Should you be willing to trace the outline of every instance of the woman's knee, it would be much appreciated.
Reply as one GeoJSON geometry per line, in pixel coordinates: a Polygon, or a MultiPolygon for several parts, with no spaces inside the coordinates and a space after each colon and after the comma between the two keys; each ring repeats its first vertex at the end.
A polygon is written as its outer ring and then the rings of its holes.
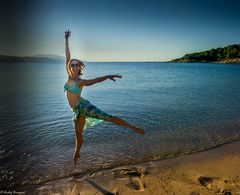
{"type": "Polygon", "coordinates": [[[115,116],[113,116],[105,120],[111,122],[115,122],[119,119],[115,116]]]}

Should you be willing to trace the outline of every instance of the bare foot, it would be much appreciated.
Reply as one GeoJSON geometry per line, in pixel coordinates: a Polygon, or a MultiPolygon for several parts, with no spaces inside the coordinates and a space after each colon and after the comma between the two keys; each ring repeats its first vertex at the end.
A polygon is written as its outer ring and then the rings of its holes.
{"type": "Polygon", "coordinates": [[[145,133],[145,131],[143,129],[139,128],[136,127],[134,130],[136,132],[142,135],[146,134],[145,133]]]}
{"type": "Polygon", "coordinates": [[[75,150],[73,157],[74,162],[76,165],[78,158],[80,158],[80,156],[79,152],[76,152],[75,150]]]}

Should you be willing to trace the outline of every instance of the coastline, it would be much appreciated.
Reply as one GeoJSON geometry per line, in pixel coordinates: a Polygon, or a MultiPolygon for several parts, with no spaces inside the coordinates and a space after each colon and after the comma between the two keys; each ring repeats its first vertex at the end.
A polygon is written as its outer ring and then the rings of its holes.
{"type": "Polygon", "coordinates": [[[225,144],[212,149],[196,153],[155,161],[144,162],[133,165],[122,166],[111,169],[94,172],[83,175],[75,175],[71,177],[48,182],[44,184],[36,186],[27,186],[14,190],[28,194],[85,194],[89,195],[94,194],[121,194],[125,195],[144,194],[187,194],[191,195],[204,194],[240,194],[240,141],[237,141],[225,144]]]}
{"type": "Polygon", "coordinates": [[[172,63],[206,63],[221,64],[240,64],[240,58],[235,58],[233,59],[225,59],[217,61],[208,61],[194,60],[178,59],[172,60],[167,62],[172,63]]]}

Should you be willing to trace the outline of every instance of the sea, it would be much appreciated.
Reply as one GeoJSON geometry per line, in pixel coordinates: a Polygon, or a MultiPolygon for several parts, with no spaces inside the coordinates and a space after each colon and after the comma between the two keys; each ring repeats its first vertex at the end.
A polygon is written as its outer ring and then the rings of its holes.
{"type": "Polygon", "coordinates": [[[104,121],[97,125],[86,129],[83,133],[83,144],[78,162],[75,168],[72,160],[75,144],[75,133],[72,123],[72,113],[67,101],[63,87],[67,77],[66,70],[64,62],[13,62],[0,64],[0,163],[0,188],[12,188],[25,185],[40,184],[61,178],[69,177],[73,174],[84,173],[147,161],[158,160],[203,151],[227,143],[240,140],[240,65],[208,63],[174,63],[152,62],[87,62],[82,79],[90,79],[111,74],[119,74],[123,76],[115,81],[108,80],[83,88],[82,96],[100,109],[110,114],[118,117],[134,125],[145,129],[146,134],[142,136],[129,129],[104,121]]]}

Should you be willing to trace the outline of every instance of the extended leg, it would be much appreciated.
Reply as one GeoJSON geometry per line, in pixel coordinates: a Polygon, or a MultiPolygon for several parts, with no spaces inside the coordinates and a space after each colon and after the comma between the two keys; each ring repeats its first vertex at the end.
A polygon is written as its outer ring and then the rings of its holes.
{"type": "Polygon", "coordinates": [[[106,121],[109,121],[115,123],[115,124],[129,128],[138,133],[143,135],[144,133],[145,135],[145,131],[142,129],[134,126],[121,119],[117,117],[114,116],[110,119],[106,121]]]}
{"type": "Polygon", "coordinates": [[[80,115],[76,122],[75,129],[75,137],[76,135],[75,143],[76,147],[75,145],[75,150],[73,158],[75,165],[77,161],[77,160],[80,156],[80,151],[82,144],[83,140],[82,137],[82,133],[85,123],[85,116],[81,115],[80,115]]]}

